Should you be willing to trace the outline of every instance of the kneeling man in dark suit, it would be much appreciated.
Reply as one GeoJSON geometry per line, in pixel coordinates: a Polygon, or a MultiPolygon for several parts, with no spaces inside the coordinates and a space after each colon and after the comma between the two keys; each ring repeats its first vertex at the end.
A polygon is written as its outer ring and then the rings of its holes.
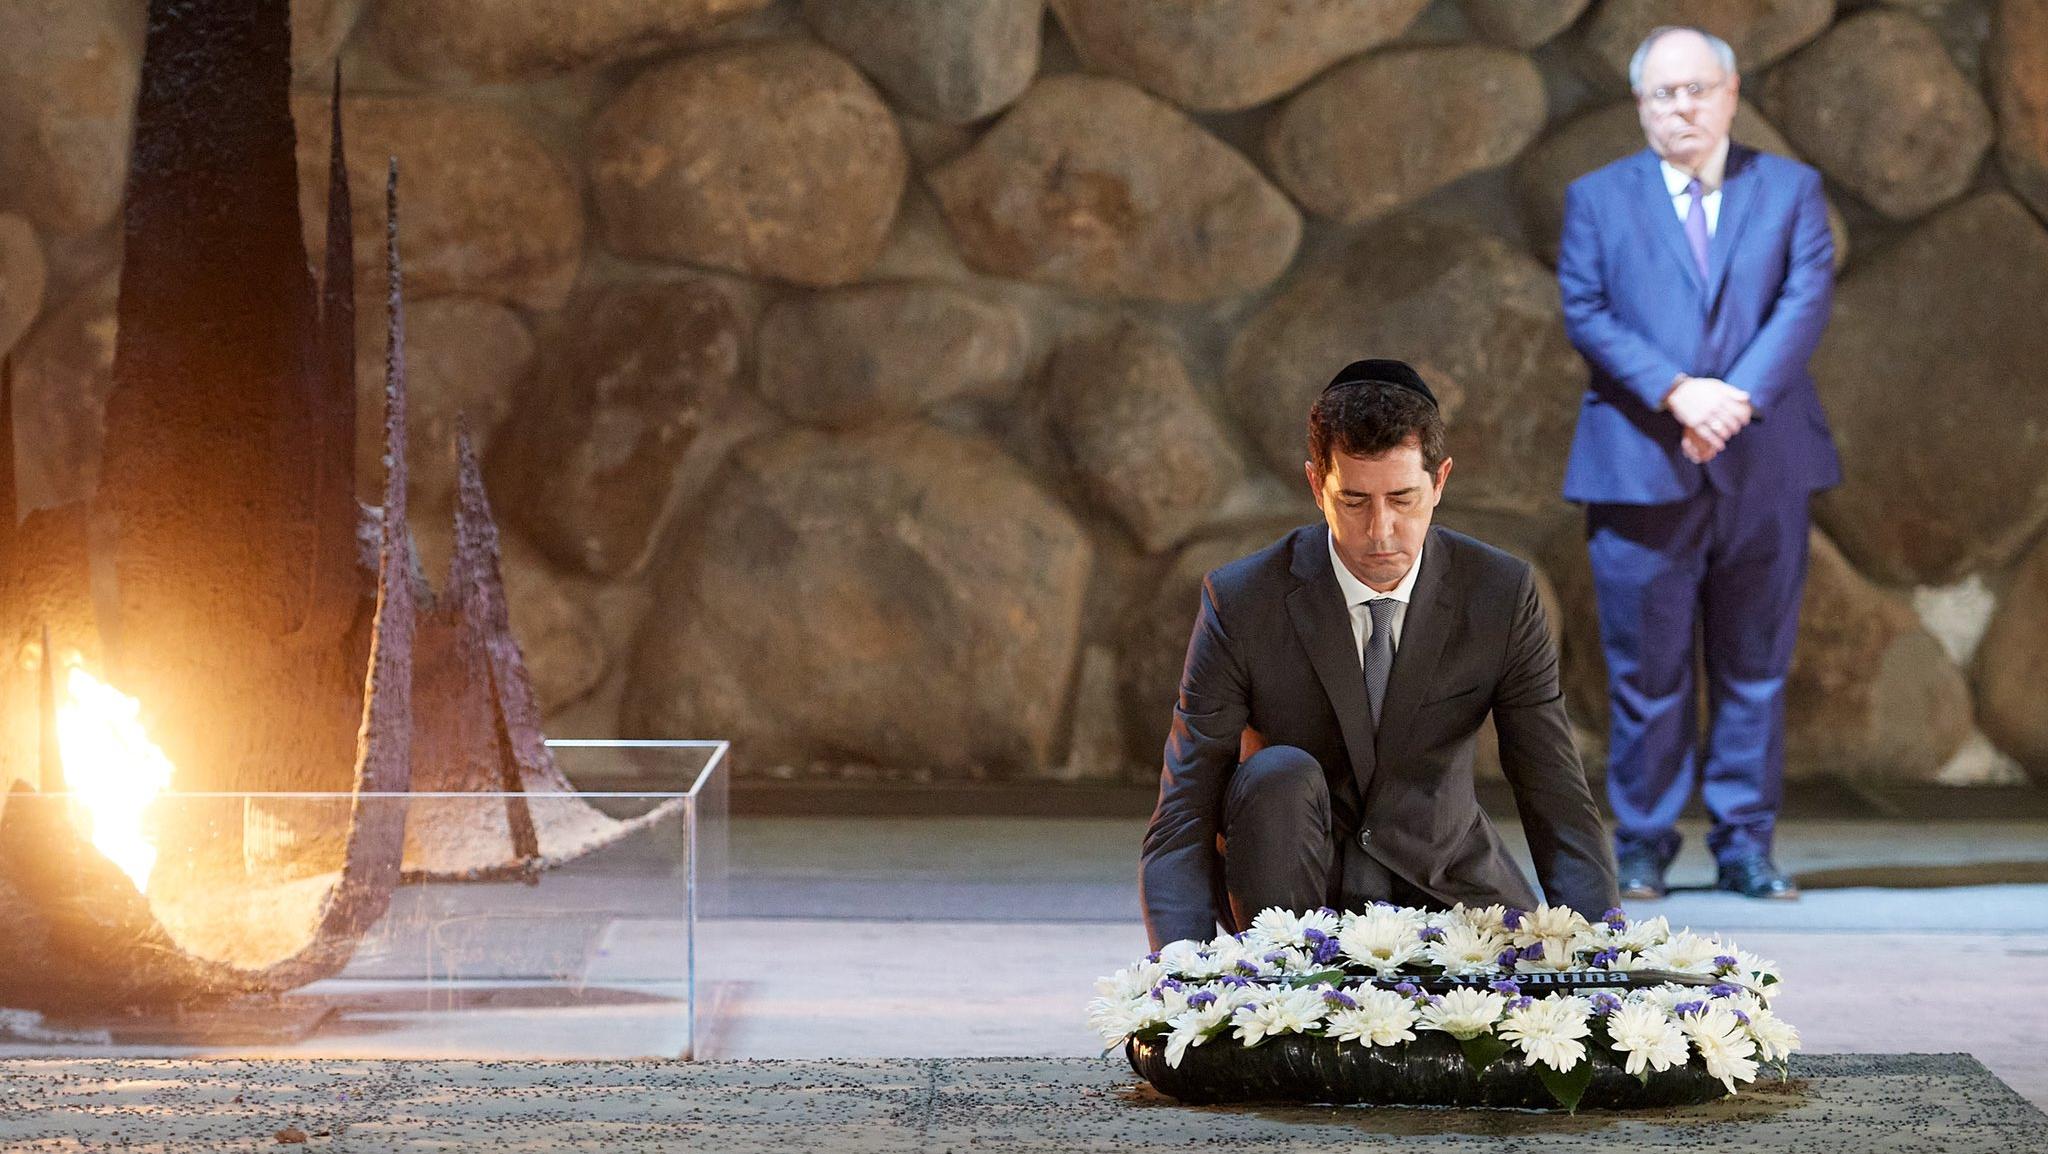
{"type": "Polygon", "coordinates": [[[1166,749],[1159,800],[1144,841],[1139,881],[1151,945],[1245,929],[1264,907],[1357,909],[1376,901],[1428,907],[1501,904],[1530,909],[1539,901],[1476,800],[1472,766],[1477,731],[1490,713],[1545,899],[1595,918],[1619,902],[1608,841],[1576,753],[1559,685],[1557,662],[1529,564],[1474,539],[1430,524],[1452,468],[1437,402],[1417,373],[1400,361],[1366,360],[1345,367],[1310,411],[1307,481],[1325,519],[1206,576],[1166,749]]]}

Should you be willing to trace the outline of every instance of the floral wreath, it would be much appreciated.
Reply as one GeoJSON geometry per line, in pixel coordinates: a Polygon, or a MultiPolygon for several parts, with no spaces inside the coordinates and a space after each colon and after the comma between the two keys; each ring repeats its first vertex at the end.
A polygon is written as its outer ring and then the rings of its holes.
{"type": "Polygon", "coordinates": [[[1188,1051],[1229,1033],[1246,1047],[1294,1033],[1372,1048],[1415,1041],[1418,1031],[1439,1031],[1453,1038],[1476,1073],[1512,1052],[1534,1068],[1559,1105],[1573,1110],[1591,1080],[1596,1056],[1647,1082],[1653,1074],[1694,1062],[1733,1093],[1767,1064],[1785,1076],[1788,1056],[1800,1047],[1798,1032],[1768,1008],[1782,984],[1775,965],[1707,935],[1671,930],[1664,916],[1636,922],[1615,908],[1596,923],[1565,907],[1424,910],[1378,903],[1361,912],[1264,910],[1246,931],[1205,942],[1179,940],[1098,982],[1088,1019],[1112,1049],[1132,1039],[1163,1045],[1167,1066],[1178,1067],[1188,1051]]]}

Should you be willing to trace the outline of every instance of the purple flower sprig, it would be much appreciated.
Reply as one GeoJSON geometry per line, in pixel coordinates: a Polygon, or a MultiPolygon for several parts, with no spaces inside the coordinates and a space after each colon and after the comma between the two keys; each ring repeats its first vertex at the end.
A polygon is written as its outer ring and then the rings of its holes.
{"type": "Polygon", "coordinates": [[[1188,1008],[1198,1009],[1214,1003],[1218,1000],[1218,996],[1212,991],[1202,990],[1190,995],[1187,1001],[1188,1008]]]}
{"type": "Polygon", "coordinates": [[[1718,983],[1710,988],[1710,992],[1714,998],[1726,998],[1735,996],[1742,992],[1740,988],[1734,985],[1726,983],[1718,983]]]}
{"type": "Polygon", "coordinates": [[[1533,1005],[1534,997],[1523,995],[1511,999],[1505,1004],[1505,1009],[1511,1011],[1525,1010],[1533,1005]]]}
{"type": "Polygon", "coordinates": [[[1619,997],[1609,992],[1602,991],[1595,994],[1589,999],[1594,1013],[1603,1016],[1611,1014],[1619,1010],[1623,1003],[1619,997]]]}
{"type": "Polygon", "coordinates": [[[1674,1005],[1673,1010],[1674,1015],[1685,1016],[1703,1012],[1706,1007],[1705,1001],[1690,1001],[1674,1005]]]}
{"type": "Polygon", "coordinates": [[[1326,1004],[1346,1009],[1357,1009],[1357,1000],[1341,990],[1331,989],[1324,993],[1323,1000],[1326,1004]]]}
{"type": "Polygon", "coordinates": [[[1510,907],[1504,911],[1502,918],[1502,925],[1511,930],[1519,930],[1526,915],[1525,911],[1518,908],[1510,907]]]}
{"type": "Polygon", "coordinates": [[[1521,994],[1519,983],[1511,979],[1505,979],[1491,982],[1488,989],[1512,998],[1521,994]]]}
{"type": "Polygon", "coordinates": [[[1627,914],[1619,907],[1612,907],[1603,912],[1600,919],[1608,925],[1610,929],[1617,930],[1625,929],[1627,925],[1627,914]]]}
{"type": "Polygon", "coordinates": [[[1393,988],[1398,993],[1405,997],[1413,998],[1420,992],[1418,987],[1412,982],[1402,981],[1393,988]]]}
{"type": "Polygon", "coordinates": [[[1304,929],[1304,940],[1310,948],[1313,961],[1319,965],[1334,961],[1340,950],[1337,940],[1333,937],[1313,928],[1304,929]]]}
{"type": "Polygon", "coordinates": [[[1601,967],[1613,966],[1618,960],[1620,950],[1610,947],[1595,953],[1590,960],[1593,965],[1601,967]]]}
{"type": "Polygon", "coordinates": [[[1497,957],[1496,962],[1501,969],[1512,971],[1520,957],[1519,951],[1514,947],[1510,946],[1502,950],[1497,957]]]}
{"type": "Polygon", "coordinates": [[[1522,948],[1519,952],[1519,957],[1524,960],[1540,960],[1544,955],[1544,944],[1539,941],[1522,948]]]}
{"type": "Polygon", "coordinates": [[[1714,963],[1718,970],[1725,971],[1736,969],[1740,964],[1738,958],[1732,955],[1720,955],[1714,958],[1714,963]]]}
{"type": "Polygon", "coordinates": [[[1433,926],[1424,926],[1418,932],[1419,939],[1425,942],[1437,942],[1443,940],[1445,933],[1441,927],[1433,926]]]}

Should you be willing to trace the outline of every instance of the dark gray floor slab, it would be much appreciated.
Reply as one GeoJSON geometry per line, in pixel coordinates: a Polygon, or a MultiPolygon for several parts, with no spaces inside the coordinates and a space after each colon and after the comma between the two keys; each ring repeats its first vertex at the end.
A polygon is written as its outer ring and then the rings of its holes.
{"type": "Polygon", "coordinates": [[[1760,1082],[1736,1098],[1701,1107],[1623,1114],[1588,1111],[1575,1116],[1514,1112],[1260,1106],[1187,1108],[1160,1097],[1109,1059],[941,1059],[856,1062],[572,1063],[192,1061],[21,1061],[0,1063],[0,1150],[275,1151],[286,1126],[304,1132],[306,1149],[352,1152],[456,1150],[527,1151],[720,1150],[1118,1152],[1203,1146],[1256,1151],[1371,1149],[1472,1152],[1793,1150],[1818,1154],[1954,1154],[2048,1150],[2048,1119],[1966,1054],[1813,1056],[1796,1059],[1792,1082],[1760,1082]]]}

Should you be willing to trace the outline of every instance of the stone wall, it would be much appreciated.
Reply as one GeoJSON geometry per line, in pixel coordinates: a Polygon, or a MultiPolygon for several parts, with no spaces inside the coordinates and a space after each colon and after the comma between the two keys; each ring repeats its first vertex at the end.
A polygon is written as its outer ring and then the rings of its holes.
{"type": "MultiPolygon", "coordinates": [[[[1201,573],[1314,516],[1299,480],[1303,413],[1320,380],[1354,355],[1410,358],[1444,395],[1459,465],[1442,517],[1539,562],[1589,749],[1598,749],[1602,684],[1579,516],[1555,495],[1585,370],[1564,338],[1549,260],[1568,179],[1641,146],[1621,70],[1653,24],[1698,20],[1728,36],[1746,63],[1738,136],[1824,170],[1842,265],[1836,318],[1815,363],[1849,479],[1821,502],[1790,707],[1792,773],[1977,784],[2048,774],[2048,70],[2048,3],[1996,0],[1174,0],[301,0],[295,11],[306,220],[323,220],[328,84],[339,60],[356,204],[376,206],[387,155],[402,167],[417,443],[415,526],[428,559],[445,556],[453,426],[463,415],[487,443],[490,485],[506,523],[514,613],[557,734],[732,736],[743,774],[1139,781],[1153,776],[1201,573]]],[[[0,341],[17,363],[24,491],[40,505],[90,493],[111,351],[120,198],[143,0],[30,0],[0,10],[0,341]]],[[[381,364],[379,306],[362,302],[365,401],[381,364]]],[[[379,213],[359,210],[360,283],[374,291],[379,213]]]]}

